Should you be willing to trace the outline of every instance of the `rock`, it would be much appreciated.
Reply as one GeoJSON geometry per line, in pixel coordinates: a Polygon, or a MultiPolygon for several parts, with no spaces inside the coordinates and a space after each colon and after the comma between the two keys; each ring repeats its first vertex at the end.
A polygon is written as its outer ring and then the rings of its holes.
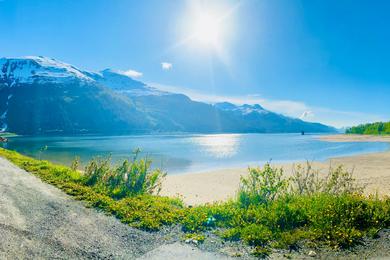
{"type": "Polygon", "coordinates": [[[186,239],[184,242],[188,244],[194,244],[196,247],[199,243],[199,241],[195,239],[189,238],[190,239],[186,239]]]}
{"type": "Polygon", "coordinates": [[[220,250],[220,252],[227,255],[231,257],[241,257],[242,255],[242,253],[236,248],[228,246],[229,247],[225,247],[220,250]]]}
{"type": "Polygon", "coordinates": [[[308,256],[313,257],[315,257],[317,254],[315,251],[311,250],[308,252],[308,256]]]}

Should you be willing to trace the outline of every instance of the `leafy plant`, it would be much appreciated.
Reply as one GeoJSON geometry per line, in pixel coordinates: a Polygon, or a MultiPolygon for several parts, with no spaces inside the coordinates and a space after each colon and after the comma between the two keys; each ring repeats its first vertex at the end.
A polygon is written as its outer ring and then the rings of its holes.
{"type": "Polygon", "coordinates": [[[121,198],[134,196],[144,194],[158,194],[161,189],[161,181],[167,175],[159,169],[151,170],[151,160],[147,158],[138,159],[139,151],[138,149],[134,154],[132,160],[124,160],[123,163],[117,166],[111,166],[111,157],[103,158],[96,158],[90,161],[85,168],[85,181],[86,185],[93,186],[115,198],[121,198]]]}
{"type": "Polygon", "coordinates": [[[190,240],[195,241],[201,243],[203,243],[205,239],[205,235],[200,233],[188,233],[184,236],[184,240],[190,240]]]}
{"type": "Polygon", "coordinates": [[[293,166],[293,173],[290,179],[290,191],[293,193],[303,195],[310,195],[321,191],[324,184],[324,180],[319,178],[319,174],[318,170],[314,170],[308,161],[305,166],[300,164],[293,166]]]}
{"type": "Polygon", "coordinates": [[[293,174],[289,181],[290,191],[295,194],[306,195],[312,195],[316,193],[340,194],[354,194],[352,193],[361,194],[365,188],[363,186],[359,185],[353,177],[353,171],[347,171],[341,164],[334,169],[331,165],[327,174],[321,174],[318,170],[314,170],[308,161],[305,166],[299,164],[293,167],[293,174]]]}
{"type": "Polygon", "coordinates": [[[263,169],[259,168],[249,168],[249,173],[248,177],[241,177],[241,181],[240,186],[238,193],[238,199],[242,206],[247,207],[251,204],[258,204],[267,203],[274,200],[279,196],[283,194],[286,190],[288,185],[288,180],[282,178],[283,174],[283,169],[281,168],[279,169],[273,168],[269,163],[265,164],[263,169]]]}
{"type": "Polygon", "coordinates": [[[268,227],[264,225],[254,224],[249,224],[242,229],[241,234],[241,238],[250,245],[257,246],[265,246],[267,242],[271,240],[273,237],[273,235],[271,231],[268,227]]]}
{"type": "Polygon", "coordinates": [[[355,193],[360,194],[364,191],[364,187],[357,184],[355,179],[353,177],[353,171],[347,171],[341,164],[335,168],[330,167],[329,172],[325,180],[324,187],[324,192],[332,194],[351,194],[355,193]]]}
{"type": "Polygon", "coordinates": [[[72,162],[70,167],[73,171],[77,171],[79,169],[80,163],[80,157],[76,156],[74,160],[72,162]]]}

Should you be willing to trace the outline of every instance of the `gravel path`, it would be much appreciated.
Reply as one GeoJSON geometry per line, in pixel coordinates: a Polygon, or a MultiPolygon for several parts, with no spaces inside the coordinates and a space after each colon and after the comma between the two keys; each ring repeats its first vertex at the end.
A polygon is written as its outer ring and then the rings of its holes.
{"type": "Polygon", "coordinates": [[[172,259],[212,259],[225,258],[218,254],[205,252],[193,247],[179,243],[168,232],[151,233],[138,230],[123,224],[113,217],[86,207],[80,202],[74,200],[56,188],[44,183],[34,176],[18,168],[3,158],[0,158],[0,259],[54,259],[102,259],[134,259],[140,257],[144,259],[162,259],[168,257],[172,259]]]}

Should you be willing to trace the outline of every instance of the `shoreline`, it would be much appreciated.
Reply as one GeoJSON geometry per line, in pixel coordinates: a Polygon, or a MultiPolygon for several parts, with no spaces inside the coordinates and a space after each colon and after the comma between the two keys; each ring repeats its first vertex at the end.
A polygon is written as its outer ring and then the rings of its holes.
{"type": "MultiPolygon", "coordinates": [[[[238,167],[234,168],[229,168],[182,174],[168,175],[164,181],[161,193],[164,196],[180,196],[187,205],[197,205],[227,200],[235,196],[239,186],[241,176],[246,176],[248,173],[248,167],[238,167]]],[[[366,194],[390,195],[390,149],[389,151],[361,154],[356,155],[331,158],[323,162],[319,161],[311,162],[314,169],[324,172],[328,170],[330,166],[336,167],[343,164],[347,170],[352,170],[357,181],[361,184],[366,186],[365,190],[366,194]]],[[[390,142],[390,136],[371,136],[330,135],[317,137],[321,140],[332,142],[390,142]]],[[[298,162],[280,163],[271,163],[273,167],[283,168],[286,177],[291,175],[293,165],[307,163],[304,161],[296,161],[298,162]]]]}
{"type": "Polygon", "coordinates": [[[322,135],[318,136],[318,139],[323,141],[332,142],[381,142],[390,143],[390,135],[366,135],[346,134],[336,134],[334,135],[322,135]]]}

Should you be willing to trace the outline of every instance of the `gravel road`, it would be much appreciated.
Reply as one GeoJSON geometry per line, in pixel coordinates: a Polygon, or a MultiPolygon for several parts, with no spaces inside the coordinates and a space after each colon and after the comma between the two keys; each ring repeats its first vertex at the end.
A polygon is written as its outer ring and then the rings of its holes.
{"type": "Polygon", "coordinates": [[[121,223],[113,217],[84,206],[82,202],[76,201],[56,188],[44,183],[34,176],[18,168],[5,159],[0,158],[0,259],[92,259],[134,259],[138,258],[147,259],[225,259],[222,255],[202,251],[197,248],[180,243],[167,232],[150,233],[135,229],[121,223]]]}

